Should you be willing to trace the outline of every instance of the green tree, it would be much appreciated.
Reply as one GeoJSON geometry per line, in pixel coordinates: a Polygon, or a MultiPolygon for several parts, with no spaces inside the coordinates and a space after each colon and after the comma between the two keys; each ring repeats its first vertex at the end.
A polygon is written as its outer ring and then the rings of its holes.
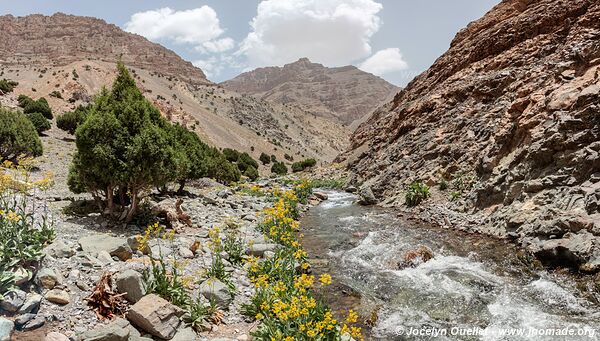
{"type": "Polygon", "coordinates": [[[49,130],[51,127],[49,120],[44,117],[41,113],[28,113],[27,116],[34,126],[38,134],[42,134],[45,131],[49,130]]]}
{"type": "Polygon", "coordinates": [[[140,201],[150,188],[162,186],[168,182],[175,180],[178,174],[177,170],[181,169],[182,157],[177,142],[171,133],[170,125],[150,102],[144,98],[125,66],[119,62],[117,66],[118,74],[111,90],[103,89],[90,108],[87,118],[75,132],[77,151],[72,164],[69,180],[70,189],[76,192],[90,192],[107,211],[110,215],[115,209],[115,194],[120,197],[119,203],[130,202],[129,207],[125,209],[125,219],[130,222],[138,211],[140,201]]]}
{"type": "Polygon", "coordinates": [[[292,164],[292,171],[294,172],[298,172],[303,171],[308,168],[312,167],[316,165],[316,160],[312,158],[309,158],[292,164]]]}
{"type": "Polygon", "coordinates": [[[22,155],[29,156],[38,156],[42,155],[42,144],[36,131],[34,126],[28,118],[23,114],[19,112],[6,109],[0,107],[0,156],[1,160],[5,160],[16,161],[18,157],[22,155]]]}
{"type": "Polygon", "coordinates": [[[19,95],[18,100],[19,106],[23,108],[24,113],[28,114],[35,113],[40,113],[48,119],[53,119],[52,111],[46,99],[43,97],[37,100],[34,100],[27,96],[23,95],[19,95]]]}
{"type": "Polygon", "coordinates": [[[223,149],[223,154],[228,161],[233,162],[237,162],[240,156],[240,152],[236,150],[230,148],[227,148],[223,149]]]}
{"type": "Polygon", "coordinates": [[[187,180],[197,179],[209,176],[209,162],[207,162],[212,156],[210,152],[210,148],[204,143],[202,142],[197,134],[188,130],[184,127],[180,125],[173,125],[172,128],[174,136],[183,154],[183,159],[180,165],[179,173],[177,179],[179,186],[178,192],[182,193],[187,180]]]}
{"type": "Polygon", "coordinates": [[[283,175],[287,174],[288,170],[286,166],[283,162],[276,162],[272,165],[271,170],[271,172],[279,175],[283,175]]]}
{"type": "Polygon", "coordinates": [[[258,170],[254,167],[253,166],[249,166],[244,173],[244,175],[251,179],[253,181],[258,179],[259,178],[259,174],[258,170]]]}
{"type": "Polygon", "coordinates": [[[90,107],[81,105],[74,110],[63,114],[57,117],[57,124],[58,128],[68,132],[69,134],[74,134],[78,126],[82,124],[86,119],[89,113],[90,107]]]}
{"type": "Polygon", "coordinates": [[[266,165],[270,163],[271,161],[271,160],[270,156],[263,152],[262,152],[259,158],[259,159],[263,165],[266,165]]]}
{"type": "Polygon", "coordinates": [[[14,88],[14,86],[15,88],[18,84],[19,83],[11,80],[3,79],[1,80],[0,81],[0,92],[7,93],[12,92],[14,88]]]}

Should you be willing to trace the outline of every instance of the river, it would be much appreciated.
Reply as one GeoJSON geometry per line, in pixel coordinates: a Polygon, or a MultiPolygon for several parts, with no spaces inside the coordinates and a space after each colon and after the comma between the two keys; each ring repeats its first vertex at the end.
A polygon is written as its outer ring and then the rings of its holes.
{"type": "Polygon", "coordinates": [[[549,271],[531,265],[522,251],[510,244],[496,239],[428,226],[399,217],[392,211],[376,207],[365,207],[354,204],[355,197],[349,193],[328,191],[329,199],[308,211],[300,222],[305,235],[303,243],[311,256],[315,273],[329,272],[337,283],[324,293],[324,298],[338,313],[352,307],[362,315],[368,339],[375,340],[600,340],[600,312],[598,287],[582,287],[581,281],[574,276],[563,271],[549,271]],[[434,258],[408,267],[397,265],[404,255],[419,246],[425,246],[434,252],[434,258]]]}

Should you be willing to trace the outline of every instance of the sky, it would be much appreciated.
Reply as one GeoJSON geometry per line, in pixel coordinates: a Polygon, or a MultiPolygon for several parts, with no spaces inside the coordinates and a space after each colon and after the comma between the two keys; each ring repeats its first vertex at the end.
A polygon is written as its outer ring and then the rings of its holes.
{"type": "Polygon", "coordinates": [[[56,12],[97,17],[133,33],[137,33],[172,50],[204,71],[210,80],[220,82],[234,77],[242,72],[265,66],[281,66],[304,57],[329,67],[352,65],[379,76],[396,85],[404,86],[414,77],[425,70],[447,49],[456,33],[470,22],[480,17],[501,0],[251,0],[113,0],[93,1],[71,0],[34,0],[16,1],[0,0],[0,13],[21,16],[36,13],[50,15],[56,12]]]}

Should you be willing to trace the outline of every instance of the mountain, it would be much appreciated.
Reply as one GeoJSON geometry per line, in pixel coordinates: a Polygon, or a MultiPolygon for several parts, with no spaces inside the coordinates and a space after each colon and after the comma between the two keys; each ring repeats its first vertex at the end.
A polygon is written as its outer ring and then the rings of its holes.
{"type": "MultiPolygon", "coordinates": [[[[269,102],[233,92],[207,80],[203,72],[171,51],[140,36],[122,31],[119,27],[95,18],[69,15],[59,13],[51,16],[33,15],[24,17],[0,16],[0,44],[4,52],[0,57],[0,77],[18,81],[19,85],[12,96],[23,94],[33,97],[46,97],[54,111],[58,113],[71,110],[78,105],[88,101],[103,87],[111,84],[116,74],[116,63],[120,58],[130,69],[147,98],[153,101],[166,117],[173,121],[179,122],[196,131],[206,142],[219,147],[228,147],[248,152],[256,158],[263,152],[276,155],[282,161],[286,153],[297,159],[312,157],[328,162],[347,146],[348,130],[330,121],[296,108],[269,102]]],[[[14,98],[5,95],[0,101],[6,105],[14,105],[14,98]]]]}
{"type": "Polygon", "coordinates": [[[246,94],[269,101],[291,106],[297,106],[322,117],[330,118],[347,125],[367,115],[377,107],[391,98],[398,91],[397,87],[378,77],[360,70],[353,66],[329,68],[317,63],[312,63],[308,58],[302,58],[297,61],[280,67],[266,67],[247,72],[221,84],[225,88],[240,93],[246,94]]]}
{"type": "Polygon", "coordinates": [[[595,0],[504,0],[482,18],[470,24],[456,35],[448,51],[435,61],[431,68],[416,78],[389,103],[379,109],[355,131],[351,139],[351,147],[340,159],[346,160],[354,174],[354,181],[371,187],[376,196],[391,205],[402,206],[406,187],[414,181],[422,181],[432,186],[433,196],[423,208],[428,210],[428,218],[441,224],[516,240],[545,261],[554,265],[578,266],[585,271],[600,271],[600,3],[595,0]],[[455,201],[448,200],[450,194],[433,186],[448,181],[455,201]]]}

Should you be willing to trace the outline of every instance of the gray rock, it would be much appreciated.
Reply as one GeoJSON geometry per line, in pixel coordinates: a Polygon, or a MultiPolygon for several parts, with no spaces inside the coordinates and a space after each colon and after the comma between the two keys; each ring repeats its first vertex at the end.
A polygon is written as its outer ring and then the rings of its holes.
{"type": "Polygon", "coordinates": [[[30,321],[36,317],[36,314],[29,313],[25,313],[25,314],[20,315],[15,318],[14,322],[17,327],[19,327],[25,324],[30,321]]]}
{"type": "Polygon", "coordinates": [[[12,332],[13,332],[14,328],[14,323],[11,321],[7,319],[0,317],[0,341],[10,341],[12,332]]]}
{"type": "Polygon", "coordinates": [[[188,248],[184,246],[180,246],[179,249],[179,254],[181,257],[191,259],[189,258],[194,258],[194,253],[188,248]]]}
{"type": "Polygon", "coordinates": [[[145,296],[130,308],[127,317],[133,324],[142,330],[155,336],[164,339],[170,340],[175,335],[180,323],[179,317],[184,314],[182,310],[156,295],[150,294],[145,296]]]}
{"type": "Polygon", "coordinates": [[[113,263],[113,257],[106,251],[103,250],[99,252],[96,258],[99,261],[105,265],[107,265],[113,263]]]}
{"type": "Polygon", "coordinates": [[[366,185],[364,185],[359,189],[358,193],[359,197],[358,204],[363,205],[373,205],[377,203],[378,202],[370,186],[366,185]]]}
{"type": "Polygon", "coordinates": [[[212,301],[219,306],[223,308],[228,307],[232,300],[232,296],[228,288],[224,283],[219,280],[215,278],[210,278],[200,284],[199,289],[199,293],[210,301],[212,301]]]}
{"type": "Polygon", "coordinates": [[[600,238],[595,236],[586,230],[582,230],[577,233],[566,233],[561,239],[538,240],[527,247],[544,263],[559,265],[580,265],[588,262],[597,249],[594,245],[600,245],[600,238]]]}
{"type": "Polygon", "coordinates": [[[322,192],[313,192],[313,195],[320,200],[328,200],[328,195],[326,193],[322,192]]]}
{"type": "Polygon", "coordinates": [[[177,332],[173,338],[172,341],[196,341],[200,340],[198,336],[195,331],[191,328],[187,327],[189,328],[185,328],[178,331],[177,332]]]}
{"type": "Polygon", "coordinates": [[[66,336],[60,333],[56,332],[51,332],[47,334],[44,340],[45,341],[69,341],[69,338],[66,336]]]}
{"type": "Polygon", "coordinates": [[[56,289],[52,289],[46,293],[45,298],[50,302],[62,305],[65,305],[70,303],[70,295],[66,292],[62,290],[56,289]]]}
{"type": "Polygon", "coordinates": [[[232,195],[233,195],[233,191],[231,189],[227,188],[222,190],[221,190],[216,193],[217,197],[222,198],[226,198],[232,195]]]}
{"type": "Polygon", "coordinates": [[[167,243],[163,240],[153,239],[148,243],[149,247],[149,254],[156,258],[157,257],[167,257],[173,254],[173,250],[168,246],[166,245],[167,243]]]}
{"type": "Polygon", "coordinates": [[[20,267],[11,272],[14,274],[14,282],[16,286],[19,286],[24,284],[30,281],[32,277],[32,273],[28,270],[21,267],[20,267]]]}
{"type": "Polygon", "coordinates": [[[351,193],[355,193],[357,192],[357,188],[353,186],[347,186],[345,189],[346,192],[351,193]]]}
{"type": "Polygon", "coordinates": [[[45,254],[55,258],[69,258],[75,254],[75,250],[71,247],[66,244],[61,240],[57,240],[49,245],[43,250],[45,254]]]}
{"type": "Polygon", "coordinates": [[[56,285],[60,283],[60,279],[58,273],[54,269],[48,268],[43,268],[38,271],[36,277],[36,281],[39,286],[45,289],[53,289],[56,285]]]}
{"type": "Polygon", "coordinates": [[[252,222],[257,221],[257,217],[255,215],[251,214],[246,214],[242,216],[242,219],[248,221],[252,222]]]}
{"type": "Polygon", "coordinates": [[[46,320],[43,316],[38,315],[33,318],[23,325],[21,328],[22,331],[29,331],[37,329],[41,327],[45,324],[46,320]]]}
{"type": "Polygon", "coordinates": [[[0,301],[0,309],[10,312],[14,312],[18,311],[20,307],[24,304],[26,297],[26,292],[19,289],[13,289],[2,295],[4,299],[0,301]]]}
{"type": "Polygon", "coordinates": [[[132,258],[132,250],[125,238],[119,238],[104,234],[97,234],[95,235],[87,236],[80,239],[79,243],[83,251],[95,257],[100,251],[107,251],[111,256],[115,256],[124,261],[132,258]]]}
{"type": "Polygon", "coordinates": [[[84,341],[129,341],[130,331],[126,320],[124,324],[122,319],[118,319],[107,325],[102,326],[84,333],[80,336],[79,340],[84,341]]]}
{"type": "Polygon", "coordinates": [[[139,301],[146,293],[143,282],[143,276],[138,272],[134,270],[126,270],[121,272],[116,276],[115,281],[117,288],[119,293],[126,293],[125,298],[129,301],[134,303],[139,301]]]}
{"type": "Polygon", "coordinates": [[[269,243],[266,243],[262,244],[254,244],[251,246],[246,250],[246,254],[258,257],[263,257],[265,252],[270,251],[270,252],[274,252],[277,246],[277,244],[269,243]]]}
{"type": "Polygon", "coordinates": [[[28,294],[23,304],[20,308],[18,312],[20,314],[36,312],[38,309],[42,299],[42,296],[36,293],[31,293],[29,294],[28,294]]]}

